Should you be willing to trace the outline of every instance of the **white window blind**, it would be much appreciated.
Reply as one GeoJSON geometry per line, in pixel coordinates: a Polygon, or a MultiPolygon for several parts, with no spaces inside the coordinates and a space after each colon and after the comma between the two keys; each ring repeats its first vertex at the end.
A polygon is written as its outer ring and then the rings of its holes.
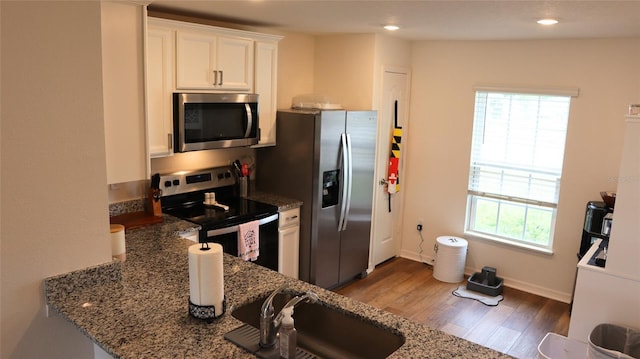
{"type": "Polygon", "coordinates": [[[469,188],[470,193],[550,206],[557,204],[563,159],[570,99],[568,96],[553,96],[529,94],[502,93],[478,91],[476,94],[469,188]]]}
{"type": "MultiPolygon", "coordinates": [[[[469,182],[469,203],[468,230],[484,232],[520,241],[528,242],[531,235],[527,225],[532,228],[535,223],[527,217],[531,207],[538,211],[552,210],[540,232],[549,238],[530,240],[545,247],[551,243],[553,220],[558,201],[571,96],[567,94],[524,93],[487,90],[477,90],[476,94],[469,182]],[[517,206],[518,215],[513,214],[517,206]]],[[[541,228],[539,218],[534,226],[541,228]]]]}

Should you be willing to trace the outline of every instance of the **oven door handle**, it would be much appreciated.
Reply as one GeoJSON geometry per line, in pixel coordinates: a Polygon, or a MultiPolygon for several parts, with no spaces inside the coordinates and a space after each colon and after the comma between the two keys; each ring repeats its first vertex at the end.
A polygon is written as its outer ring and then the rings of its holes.
{"type": "MultiPolygon", "coordinates": [[[[238,232],[239,230],[239,225],[234,225],[236,226],[232,226],[213,230],[208,230],[207,233],[207,238],[212,237],[218,236],[231,233],[238,232]]],[[[259,220],[259,225],[263,225],[278,220],[278,216],[277,212],[276,214],[270,216],[259,220]]]]}

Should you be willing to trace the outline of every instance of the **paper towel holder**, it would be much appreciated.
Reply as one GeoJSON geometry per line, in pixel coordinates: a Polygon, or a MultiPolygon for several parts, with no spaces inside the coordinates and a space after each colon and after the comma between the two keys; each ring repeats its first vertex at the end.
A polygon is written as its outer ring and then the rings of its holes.
{"type": "Polygon", "coordinates": [[[204,320],[209,323],[213,322],[217,318],[222,316],[226,311],[226,296],[223,297],[221,312],[217,314],[215,305],[208,306],[204,306],[193,304],[189,298],[189,314],[195,318],[204,320]]]}
{"type": "MultiPolygon", "coordinates": [[[[192,302],[189,297],[189,314],[195,318],[204,320],[209,323],[213,322],[217,318],[222,316],[226,311],[226,296],[223,296],[222,304],[222,308],[218,308],[221,312],[217,312],[215,305],[197,305],[192,302]]],[[[211,250],[208,242],[202,242],[199,251],[206,251],[211,250]]]]}

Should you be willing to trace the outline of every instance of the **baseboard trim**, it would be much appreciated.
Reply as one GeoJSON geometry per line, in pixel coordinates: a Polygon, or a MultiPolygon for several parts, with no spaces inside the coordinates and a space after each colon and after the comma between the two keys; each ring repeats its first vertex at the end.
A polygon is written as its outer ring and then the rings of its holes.
{"type": "Polygon", "coordinates": [[[420,262],[431,265],[433,265],[435,261],[435,258],[431,256],[424,255],[420,255],[419,253],[412,252],[410,251],[402,250],[399,256],[408,259],[415,261],[420,262]]]}
{"type": "MultiPolygon", "coordinates": [[[[547,298],[565,303],[571,303],[572,294],[555,290],[529,283],[512,278],[499,275],[500,277],[504,279],[504,286],[505,286],[547,298]]],[[[419,253],[403,250],[402,250],[399,256],[408,259],[431,265],[434,265],[435,258],[431,256],[421,255],[419,253]]],[[[475,268],[465,267],[465,275],[472,275],[473,273],[480,272],[482,268],[475,268]]]]}

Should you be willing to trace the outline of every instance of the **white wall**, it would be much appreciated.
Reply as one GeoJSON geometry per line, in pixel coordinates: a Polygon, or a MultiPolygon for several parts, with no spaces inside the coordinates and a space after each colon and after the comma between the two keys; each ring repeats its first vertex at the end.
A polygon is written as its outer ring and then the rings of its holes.
{"type": "Polygon", "coordinates": [[[328,96],[335,103],[342,104],[344,108],[351,110],[367,110],[372,109],[374,80],[373,71],[375,56],[375,34],[357,34],[355,35],[324,35],[316,37],[314,76],[314,93],[328,96]]]}
{"type": "Polygon", "coordinates": [[[494,84],[540,87],[579,87],[580,95],[572,101],[563,174],[552,256],[541,254],[470,238],[466,269],[474,272],[485,266],[494,266],[509,285],[565,301],[569,300],[574,280],[585,205],[588,200],[599,200],[599,190],[616,190],[616,186],[627,105],[638,101],[638,60],[640,53],[640,39],[611,39],[607,40],[508,41],[426,41],[414,43],[411,118],[411,133],[407,134],[407,168],[405,188],[408,193],[403,220],[403,251],[408,257],[419,252],[420,239],[415,229],[418,217],[425,220],[423,233],[425,240],[424,246],[430,253],[437,235],[463,236],[474,99],[473,85],[494,84]]]}
{"type": "MultiPolygon", "coordinates": [[[[617,193],[613,225],[609,243],[606,273],[635,279],[636,285],[640,290],[640,243],[638,239],[640,232],[640,116],[627,117],[626,129],[623,144],[623,152],[620,164],[619,184],[617,193]]],[[[640,308],[640,297],[637,297],[638,310],[640,308]]]]}
{"type": "Polygon", "coordinates": [[[102,6],[102,45],[105,136],[107,152],[107,183],[120,183],[147,179],[147,169],[148,157],[146,149],[146,139],[144,95],[143,18],[143,7],[133,3],[103,1],[102,6]]]}
{"type": "Polygon", "coordinates": [[[2,187],[1,234],[1,304],[0,319],[2,348],[0,358],[87,358],[93,354],[92,345],[77,329],[56,315],[44,317],[43,278],[110,261],[103,109],[101,57],[101,22],[99,2],[4,2],[0,3],[2,32],[1,85],[2,89],[1,178],[2,187]]]}
{"type": "Polygon", "coordinates": [[[605,269],[585,264],[596,249],[591,249],[581,261],[575,287],[575,293],[568,337],[586,342],[589,335],[595,326],[601,323],[612,323],[623,326],[639,329],[640,321],[640,264],[638,260],[640,253],[640,245],[638,241],[640,226],[638,219],[640,215],[640,158],[640,115],[627,119],[622,157],[620,164],[620,173],[612,231],[609,242],[607,263],[605,269]],[[603,306],[603,302],[611,304],[603,306]]]}
{"type": "Polygon", "coordinates": [[[247,159],[255,157],[253,149],[247,148],[232,148],[226,149],[186,152],[184,153],[177,153],[171,156],[151,159],[151,172],[164,174],[179,171],[197,170],[204,168],[230,165],[235,159],[239,159],[244,162],[253,162],[247,159]]]}
{"type": "Polygon", "coordinates": [[[373,74],[374,78],[373,85],[373,98],[372,109],[378,109],[382,106],[379,103],[382,98],[382,81],[384,68],[403,68],[411,71],[411,41],[396,38],[391,36],[379,34],[375,36],[375,55],[373,69],[373,74]]]}
{"type": "Polygon", "coordinates": [[[291,107],[293,97],[303,94],[308,94],[313,92],[314,82],[314,75],[313,70],[315,66],[315,37],[310,35],[287,33],[280,33],[284,36],[278,45],[278,94],[277,109],[287,109],[291,107]]]}

